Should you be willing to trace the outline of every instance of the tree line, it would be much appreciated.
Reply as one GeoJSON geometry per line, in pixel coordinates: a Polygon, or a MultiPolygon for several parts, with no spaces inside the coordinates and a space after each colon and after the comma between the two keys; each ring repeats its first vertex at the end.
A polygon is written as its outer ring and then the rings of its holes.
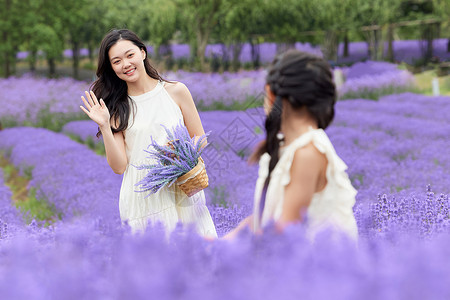
{"type": "MultiPolygon", "coordinates": [[[[320,44],[325,57],[330,60],[336,60],[339,42],[344,42],[344,57],[348,52],[349,41],[362,40],[368,42],[370,58],[393,60],[392,43],[395,34],[430,41],[424,55],[427,60],[432,54],[431,41],[449,30],[450,0],[322,0],[318,1],[302,0],[129,0],[125,1],[109,0],[0,0],[0,35],[2,39],[0,46],[0,75],[6,77],[14,74],[17,53],[22,50],[30,51],[27,58],[31,71],[35,68],[39,50],[43,52],[47,61],[50,75],[55,73],[56,63],[61,57],[64,49],[69,48],[73,51],[73,76],[77,79],[80,61],[79,50],[87,47],[91,59],[104,34],[112,28],[130,28],[154,47],[155,60],[167,54],[168,45],[173,41],[190,44],[191,64],[204,71],[206,63],[205,50],[208,43],[222,43],[225,57],[231,62],[237,63],[242,46],[248,42],[251,46],[252,61],[257,68],[259,56],[259,44],[263,42],[276,42],[280,51],[293,46],[298,41],[320,44]],[[389,44],[387,57],[383,57],[382,45],[386,40],[389,44]],[[410,27],[407,22],[417,22],[410,27]]],[[[450,52],[450,36],[443,36],[449,39],[448,47],[450,52]]]]}

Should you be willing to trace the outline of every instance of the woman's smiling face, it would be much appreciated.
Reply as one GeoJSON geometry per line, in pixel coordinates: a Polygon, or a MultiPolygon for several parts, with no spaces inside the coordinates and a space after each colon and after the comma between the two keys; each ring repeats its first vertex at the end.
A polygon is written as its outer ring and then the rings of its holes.
{"type": "Polygon", "coordinates": [[[145,55],[145,51],[139,48],[132,42],[128,40],[119,40],[116,44],[111,47],[108,53],[111,65],[112,68],[118,77],[128,83],[131,83],[137,81],[139,77],[146,73],[144,63],[145,55]]]}

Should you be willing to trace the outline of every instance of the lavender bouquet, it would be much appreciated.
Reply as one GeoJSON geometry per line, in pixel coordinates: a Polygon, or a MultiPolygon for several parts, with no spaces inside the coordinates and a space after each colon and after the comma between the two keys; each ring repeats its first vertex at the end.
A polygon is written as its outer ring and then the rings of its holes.
{"type": "Polygon", "coordinates": [[[165,186],[169,187],[181,176],[188,172],[196,166],[204,149],[203,144],[206,144],[206,139],[210,132],[203,135],[197,139],[195,135],[192,139],[185,125],[181,122],[170,130],[163,125],[161,125],[166,131],[169,141],[166,145],[160,145],[152,138],[148,150],[143,150],[149,154],[148,158],[155,160],[155,163],[146,165],[134,166],[140,170],[149,170],[144,178],[135,185],[141,188],[137,192],[143,192],[150,191],[149,195],[157,192],[165,186]]]}

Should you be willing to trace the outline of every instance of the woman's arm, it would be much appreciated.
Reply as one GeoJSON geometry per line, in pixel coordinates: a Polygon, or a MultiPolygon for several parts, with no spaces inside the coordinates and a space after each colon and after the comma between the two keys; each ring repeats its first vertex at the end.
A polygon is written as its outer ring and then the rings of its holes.
{"type": "Polygon", "coordinates": [[[172,98],[177,104],[180,108],[183,115],[184,121],[189,133],[191,137],[195,136],[198,138],[204,134],[205,134],[200,118],[191,94],[187,87],[181,82],[174,83],[166,83],[166,89],[169,94],[172,98]]]}
{"type": "MultiPolygon", "coordinates": [[[[91,90],[90,92],[85,92],[86,98],[81,97],[83,102],[86,107],[80,106],[80,107],[93,121],[97,123],[102,134],[105,147],[105,150],[108,163],[114,172],[121,175],[125,170],[128,163],[125,148],[123,133],[121,132],[113,134],[111,129],[110,116],[108,109],[101,98],[99,102],[94,94],[91,90]]],[[[113,125],[117,127],[117,124],[113,125]]]]}
{"type": "Polygon", "coordinates": [[[285,188],[284,202],[281,217],[276,223],[277,229],[281,231],[290,224],[302,221],[302,213],[309,207],[313,194],[323,189],[326,184],[326,172],[327,160],[324,154],[321,153],[311,144],[301,148],[296,151],[293,160],[290,170],[290,182],[285,188]]]}
{"type": "Polygon", "coordinates": [[[112,133],[110,124],[109,123],[100,128],[103,138],[103,142],[104,142],[107,161],[113,171],[117,174],[123,174],[125,171],[128,164],[128,160],[126,155],[124,137],[122,132],[112,133]]]}

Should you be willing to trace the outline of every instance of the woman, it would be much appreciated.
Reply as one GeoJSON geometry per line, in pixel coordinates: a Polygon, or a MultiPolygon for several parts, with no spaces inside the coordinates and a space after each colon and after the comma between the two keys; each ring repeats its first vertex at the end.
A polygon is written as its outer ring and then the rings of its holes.
{"type": "Polygon", "coordinates": [[[85,106],[80,108],[99,126],[99,134],[103,136],[107,160],[113,171],[118,174],[124,174],[120,192],[119,206],[121,219],[129,225],[134,232],[145,230],[148,223],[161,222],[168,233],[172,231],[178,222],[194,225],[199,234],[209,237],[217,236],[214,225],[206,205],[203,190],[189,198],[175,185],[169,188],[164,188],[158,192],[149,196],[135,191],[135,185],[145,176],[145,172],[134,167],[145,163],[147,154],[143,151],[150,145],[151,137],[161,145],[168,141],[162,124],[168,128],[175,126],[183,121],[191,136],[202,136],[204,132],[201,121],[188,88],[180,82],[166,82],[150,64],[145,45],[136,34],[126,29],[110,31],[104,38],[100,45],[97,75],[98,79],[92,84],[92,91],[86,92],[82,100],[85,106]]]}

